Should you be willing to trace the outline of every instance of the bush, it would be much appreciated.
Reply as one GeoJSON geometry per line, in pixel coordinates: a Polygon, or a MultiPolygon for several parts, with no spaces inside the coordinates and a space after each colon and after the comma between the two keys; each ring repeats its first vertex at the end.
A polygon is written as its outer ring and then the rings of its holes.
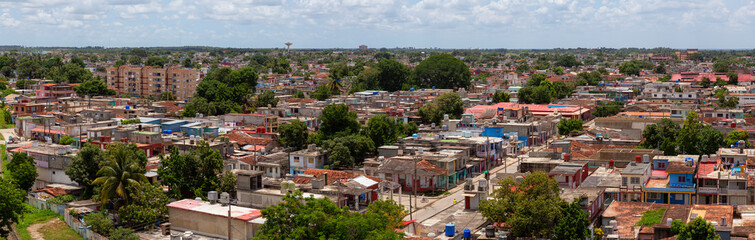
{"type": "Polygon", "coordinates": [[[121,227],[119,227],[111,231],[111,233],[109,237],[110,240],[140,240],[139,236],[138,235],[133,233],[133,230],[121,227]]]}
{"type": "Polygon", "coordinates": [[[99,213],[89,214],[84,217],[84,222],[89,225],[92,226],[92,230],[103,235],[108,235],[113,227],[113,223],[111,219],[103,211],[99,213]]]}

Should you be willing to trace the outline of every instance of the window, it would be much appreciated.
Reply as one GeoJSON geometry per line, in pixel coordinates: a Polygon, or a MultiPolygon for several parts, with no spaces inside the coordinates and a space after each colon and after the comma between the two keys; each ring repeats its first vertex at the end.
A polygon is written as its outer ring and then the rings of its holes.
{"type": "Polygon", "coordinates": [[[622,186],[627,186],[627,177],[622,177],[622,186]]]}
{"type": "Polygon", "coordinates": [[[678,182],[682,183],[686,182],[686,177],[684,176],[679,176],[678,178],[678,182]]]}
{"type": "Polygon", "coordinates": [[[632,184],[640,184],[640,178],[638,177],[633,177],[630,179],[631,183],[632,184]]]}
{"type": "Polygon", "coordinates": [[[647,198],[650,199],[660,199],[661,197],[660,193],[650,192],[648,193],[647,194],[647,198]]]}
{"type": "Polygon", "coordinates": [[[294,161],[295,163],[299,163],[300,162],[300,158],[298,157],[294,157],[294,161]]]}
{"type": "Polygon", "coordinates": [[[658,168],[661,169],[665,169],[666,167],[666,163],[664,162],[659,162],[658,164],[658,168]]]}
{"type": "Polygon", "coordinates": [[[308,163],[310,164],[314,164],[314,158],[313,157],[309,157],[308,159],[308,163]]]}

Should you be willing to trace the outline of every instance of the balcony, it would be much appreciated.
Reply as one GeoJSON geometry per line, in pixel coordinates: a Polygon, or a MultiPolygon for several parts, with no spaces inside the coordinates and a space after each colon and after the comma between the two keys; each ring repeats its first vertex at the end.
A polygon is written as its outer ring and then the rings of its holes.
{"type": "Polygon", "coordinates": [[[747,195],[747,192],[749,192],[745,189],[733,189],[721,188],[720,191],[721,194],[732,195],[747,195]]]}
{"type": "Polygon", "coordinates": [[[718,194],[718,188],[716,187],[699,187],[698,189],[698,193],[703,194],[718,194]]]}

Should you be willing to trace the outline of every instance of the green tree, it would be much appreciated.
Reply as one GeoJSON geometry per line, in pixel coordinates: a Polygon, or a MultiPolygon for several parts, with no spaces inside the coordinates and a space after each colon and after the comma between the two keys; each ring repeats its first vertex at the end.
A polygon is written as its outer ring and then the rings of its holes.
{"type": "Polygon", "coordinates": [[[666,74],[666,69],[664,65],[662,64],[657,65],[654,69],[654,73],[659,74],[666,74]]]}
{"type": "Polygon", "coordinates": [[[395,60],[389,59],[384,59],[379,61],[376,66],[379,72],[377,78],[378,84],[381,89],[388,91],[395,91],[400,90],[404,83],[408,82],[411,71],[409,67],[395,60]]]}
{"type": "Polygon", "coordinates": [[[108,216],[105,212],[100,212],[98,213],[94,213],[85,215],[83,219],[86,224],[92,227],[93,231],[106,236],[109,235],[114,225],[112,220],[108,216]]]}
{"type": "Polygon", "coordinates": [[[321,146],[328,151],[332,155],[338,145],[347,146],[345,153],[349,154],[352,157],[349,159],[344,157],[342,162],[346,164],[334,164],[339,167],[350,167],[349,160],[355,164],[361,164],[367,156],[372,154],[377,151],[375,144],[369,137],[358,134],[353,134],[347,136],[339,137],[328,140],[322,141],[321,146]]]}
{"type": "Polygon", "coordinates": [[[157,68],[163,68],[168,61],[166,58],[157,56],[152,56],[148,57],[145,63],[145,66],[151,66],[157,68]]]}
{"type": "Polygon", "coordinates": [[[729,72],[726,74],[729,80],[727,81],[728,85],[738,85],[738,74],[731,72],[729,72]]]}
{"type": "Polygon", "coordinates": [[[509,102],[510,100],[510,96],[509,94],[505,92],[499,91],[500,92],[496,92],[493,96],[493,102],[496,103],[505,102],[509,102]]]}
{"type": "Polygon", "coordinates": [[[131,200],[131,203],[118,209],[118,215],[123,225],[133,227],[149,223],[156,223],[157,220],[164,218],[168,214],[168,210],[166,206],[170,202],[166,194],[164,193],[161,185],[157,183],[151,184],[144,182],[139,185],[129,185],[127,191],[131,200]]]}
{"type": "Polygon", "coordinates": [[[724,138],[723,133],[714,129],[709,125],[704,124],[700,122],[696,111],[691,111],[687,116],[677,138],[676,138],[682,153],[689,154],[715,154],[724,142],[724,138]]]}
{"type": "Polygon", "coordinates": [[[571,95],[573,91],[573,89],[564,83],[559,81],[552,84],[552,93],[556,94],[552,97],[557,99],[561,99],[571,95]]]}
{"type": "Polygon", "coordinates": [[[269,105],[273,107],[276,107],[279,100],[276,96],[274,92],[270,90],[268,90],[257,96],[256,102],[255,103],[256,107],[266,107],[269,105]]]}
{"type": "Polygon", "coordinates": [[[576,199],[570,204],[563,204],[565,205],[562,210],[563,217],[560,218],[554,230],[555,234],[555,240],[587,239],[590,234],[588,228],[590,224],[587,213],[583,211],[579,203],[582,199],[576,199]]]}
{"type": "Polygon", "coordinates": [[[344,104],[332,104],[325,107],[322,111],[321,115],[318,117],[321,122],[318,132],[322,134],[326,139],[330,139],[336,136],[344,136],[357,133],[360,128],[360,124],[356,121],[357,113],[349,111],[349,107],[344,104]]]}
{"type": "Polygon", "coordinates": [[[328,99],[332,95],[331,92],[326,85],[320,85],[310,94],[311,98],[316,99],[320,101],[324,101],[328,99]]]}
{"type": "Polygon", "coordinates": [[[728,83],[727,81],[719,77],[716,77],[716,81],[714,85],[718,87],[726,86],[728,83]]]}
{"type": "Polygon", "coordinates": [[[606,117],[613,116],[619,113],[624,106],[625,105],[621,102],[613,102],[607,103],[599,102],[594,115],[597,117],[606,117]]]}
{"type": "Polygon", "coordinates": [[[261,240],[288,239],[401,239],[403,235],[395,232],[396,219],[402,219],[403,211],[399,211],[400,207],[391,201],[384,203],[378,201],[371,203],[382,208],[369,208],[364,214],[349,211],[338,207],[328,199],[317,199],[310,197],[303,197],[301,192],[297,191],[284,197],[282,202],[262,210],[262,215],[266,220],[255,238],[261,240]]]}
{"type": "Polygon", "coordinates": [[[748,141],[748,133],[744,131],[740,130],[736,130],[731,132],[726,136],[725,140],[725,146],[731,146],[737,144],[737,142],[741,140],[745,142],[746,146],[744,147],[750,148],[752,147],[752,143],[748,141]]]}
{"type": "Polygon", "coordinates": [[[571,55],[563,55],[556,61],[555,65],[569,68],[581,65],[581,62],[578,61],[575,56],[571,55]]]}
{"type": "Polygon", "coordinates": [[[424,104],[422,107],[420,107],[418,111],[418,115],[421,119],[423,123],[431,123],[440,124],[442,119],[443,119],[443,114],[441,111],[439,106],[433,102],[432,102],[424,104]]]}
{"type": "Polygon", "coordinates": [[[206,115],[222,115],[232,112],[241,112],[241,107],[240,103],[246,103],[250,94],[254,93],[258,77],[257,72],[252,67],[244,67],[238,70],[232,70],[228,68],[219,68],[210,70],[197,87],[194,97],[181,115],[185,117],[194,117],[197,112],[206,115]]]}
{"type": "Polygon", "coordinates": [[[564,73],[564,71],[562,67],[560,66],[559,66],[554,69],[554,73],[557,75],[563,75],[564,73]]]}
{"type": "Polygon", "coordinates": [[[31,79],[40,78],[43,73],[43,68],[39,62],[31,59],[25,59],[18,64],[16,71],[18,78],[23,79],[31,79]]]}
{"type": "Polygon", "coordinates": [[[308,137],[308,130],[306,124],[298,120],[293,120],[289,123],[280,125],[279,130],[279,136],[278,140],[282,145],[287,147],[291,147],[295,149],[302,149],[306,145],[308,137]]]}
{"type": "Polygon", "coordinates": [[[448,54],[440,54],[431,56],[423,61],[415,67],[415,77],[420,87],[430,87],[434,86],[438,88],[450,89],[467,88],[471,83],[471,75],[468,66],[462,61],[448,54]]]}
{"type": "Polygon", "coordinates": [[[97,172],[99,171],[99,167],[104,157],[104,152],[96,145],[85,143],[76,156],[72,160],[65,172],[70,179],[78,183],[83,189],[82,195],[85,197],[91,196],[94,192],[94,187],[92,183],[97,177],[97,172]]]}
{"type": "Polygon", "coordinates": [[[404,124],[399,122],[395,119],[388,116],[384,114],[378,114],[369,119],[367,125],[364,129],[366,135],[370,137],[376,146],[380,146],[389,145],[395,143],[398,137],[405,137],[406,133],[404,124]]]}
{"type": "Polygon", "coordinates": [[[557,182],[553,179],[549,178],[545,173],[537,171],[525,177],[521,183],[516,181],[510,177],[503,179],[498,182],[499,187],[492,193],[492,197],[487,200],[483,200],[480,204],[480,213],[491,222],[506,223],[511,233],[514,237],[524,237],[549,238],[553,236],[554,230],[553,226],[557,226],[558,220],[562,216],[561,209],[562,201],[559,196],[560,189],[557,182]]]}
{"type": "Polygon", "coordinates": [[[448,92],[450,93],[445,93],[437,97],[433,100],[439,107],[442,114],[448,114],[450,118],[456,119],[460,118],[463,113],[464,113],[463,102],[460,97],[458,93],[452,92],[448,92]]]}
{"type": "Polygon", "coordinates": [[[62,145],[70,145],[76,141],[71,137],[69,136],[62,136],[64,137],[60,138],[59,143],[62,145]]]}
{"type": "Polygon", "coordinates": [[[115,68],[122,66],[126,64],[124,60],[118,60],[114,63],[113,67],[117,67],[115,68]]]}
{"type": "Polygon", "coordinates": [[[340,95],[342,87],[343,87],[342,83],[340,79],[330,79],[330,80],[326,85],[328,89],[330,92],[331,93],[335,95],[340,95]]]}
{"type": "Polygon", "coordinates": [[[628,76],[633,76],[631,75],[638,76],[639,76],[640,72],[640,67],[639,67],[633,62],[623,62],[619,67],[619,72],[628,76]]]}
{"type": "Polygon", "coordinates": [[[539,87],[534,87],[533,92],[531,96],[532,103],[539,104],[547,104],[551,103],[552,99],[552,94],[553,94],[550,88],[546,86],[537,86],[539,87]]]}
{"type": "MultiPolygon", "coordinates": [[[[356,90],[376,90],[381,89],[379,82],[379,77],[381,73],[377,68],[371,68],[360,72],[359,75],[357,75],[355,87],[351,88],[355,90],[353,92],[357,92],[356,90]]],[[[399,88],[403,85],[399,85],[399,88]]]]}
{"type": "Polygon", "coordinates": [[[299,98],[301,99],[306,98],[305,94],[300,90],[298,90],[294,95],[293,93],[292,98],[299,98]]]}
{"type": "Polygon", "coordinates": [[[329,150],[329,154],[328,159],[330,161],[333,168],[351,168],[354,164],[354,159],[351,155],[349,148],[340,143],[337,144],[329,150]]]}
{"type": "Polygon", "coordinates": [[[26,194],[25,190],[19,189],[17,185],[6,177],[0,176],[0,192],[3,192],[3,197],[0,197],[0,237],[7,237],[12,224],[17,223],[19,218],[23,214],[24,205],[23,201],[26,194]]]}
{"type": "Polygon", "coordinates": [[[572,132],[575,131],[579,132],[582,131],[583,127],[583,121],[580,119],[569,119],[567,120],[562,120],[557,126],[559,134],[560,135],[567,135],[572,132]]]}
{"type": "Polygon", "coordinates": [[[142,58],[134,55],[129,57],[128,62],[131,65],[141,65],[142,63],[142,58]]]}
{"type": "Polygon", "coordinates": [[[236,196],[237,190],[237,179],[235,175],[231,172],[230,171],[226,171],[220,176],[219,181],[220,182],[218,192],[224,192],[229,193],[230,196],[236,196]]]}
{"type": "Polygon", "coordinates": [[[13,153],[11,160],[6,167],[10,172],[10,179],[16,184],[23,190],[28,191],[33,187],[35,182],[38,175],[35,165],[34,158],[30,156],[25,153],[13,153]]]}
{"type": "Polygon", "coordinates": [[[102,204],[112,203],[116,209],[121,206],[121,203],[128,205],[130,201],[129,186],[134,185],[138,186],[143,182],[148,181],[144,175],[147,159],[144,151],[139,149],[133,144],[119,144],[110,145],[104,155],[103,161],[100,164],[100,169],[97,173],[97,178],[91,183],[94,185],[101,185],[100,195],[99,196],[102,204]]]}
{"type": "Polygon", "coordinates": [[[711,82],[710,78],[706,77],[703,77],[700,82],[700,85],[704,88],[706,88],[710,87],[711,83],[711,82]]]}
{"type": "Polygon", "coordinates": [[[715,72],[719,72],[721,73],[728,72],[730,63],[728,60],[720,60],[716,62],[715,62],[713,66],[715,72]]]}
{"type": "Polygon", "coordinates": [[[176,198],[187,198],[204,197],[208,191],[217,191],[219,182],[218,177],[223,169],[223,159],[219,152],[209,147],[208,142],[200,141],[199,146],[188,153],[180,154],[176,148],[171,148],[169,156],[161,159],[162,166],[158,170],[158,174],[161,176],[163,184],[170,187],[170,196],[176,198]]]}
{"type": "Polygon", "coordinates": [[[597,85],[604,80],[603,78],[603,74],[600,73],[602,72],[597,71],[593,71],[591,72],[581,72],[577,74],[577,85],[581,86],[586,85],[590,85],[594,86],[597,85]]]}
{"type": "Polygon", "coordinates": [[[516,72],[519,73],[529,72],[530,70],[530,66],[526,63],[525,63],[518,65],[516,68],[516,72]]]}
{"type": "Polygon", "coordinates": [[[697,217],[689,222],[678,234],[677,239],[682,240],[719,240],[720,236],[716,234],[714,225],[705,221],[702,217],[697,217]]]}
{"type": "Polygon", "coordinates": [[[535,73],[537,74],[533,74],[527,82],[527,86],[534,87],[541,86],[541,82],[547,80],[547,75],[540,73],[535,73]]]}
{"type": "Polygon", "coordinates": [[[192,62],[190,57],[185,58],[182,62],[182,65],[186,68],[191,68],[195,65],[192,62]]]}
{"type": "Polygon", "coordinates": [[[664,151],[664,155],[676,155],[678,145],[676,139],[681,129],[680,125],[667,118],[663,118],[658,123],[649,125],[643,130],[642,136],[644,140],[640,144],[641,147],[658,149],[664,151]]]}
{"type": "Polygon", "coordinates": [[[135,234],[132,229],[130,229],[122,227],[117,227],[111,231],[110,235],[107,239],[114,240],[140,240],[140,239],[139,235],[135,234]]]}
{"type": "Polygon", "coordinates": [[[99,79],[94,79],[92,80],[88,80],[77,86],[74,86],[74,89],[77,95],[82,96],[91,96],[89,97],[98,96],[112,96],[117,94],[113,89],[108,89],[105,82],[99,79]]]}

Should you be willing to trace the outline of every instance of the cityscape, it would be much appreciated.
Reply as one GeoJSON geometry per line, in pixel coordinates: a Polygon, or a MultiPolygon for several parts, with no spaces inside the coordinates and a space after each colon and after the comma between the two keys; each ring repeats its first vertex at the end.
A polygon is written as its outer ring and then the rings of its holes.
{"type": "Polygon", "coordinates": [[[0,1],[0,163],[0,240],[53,239],[57,240],[334,239],[402,240],[601,239],[755,239],[755,88],[754,1],[428,1],[106,1],[60,2],[0,1]]]}

